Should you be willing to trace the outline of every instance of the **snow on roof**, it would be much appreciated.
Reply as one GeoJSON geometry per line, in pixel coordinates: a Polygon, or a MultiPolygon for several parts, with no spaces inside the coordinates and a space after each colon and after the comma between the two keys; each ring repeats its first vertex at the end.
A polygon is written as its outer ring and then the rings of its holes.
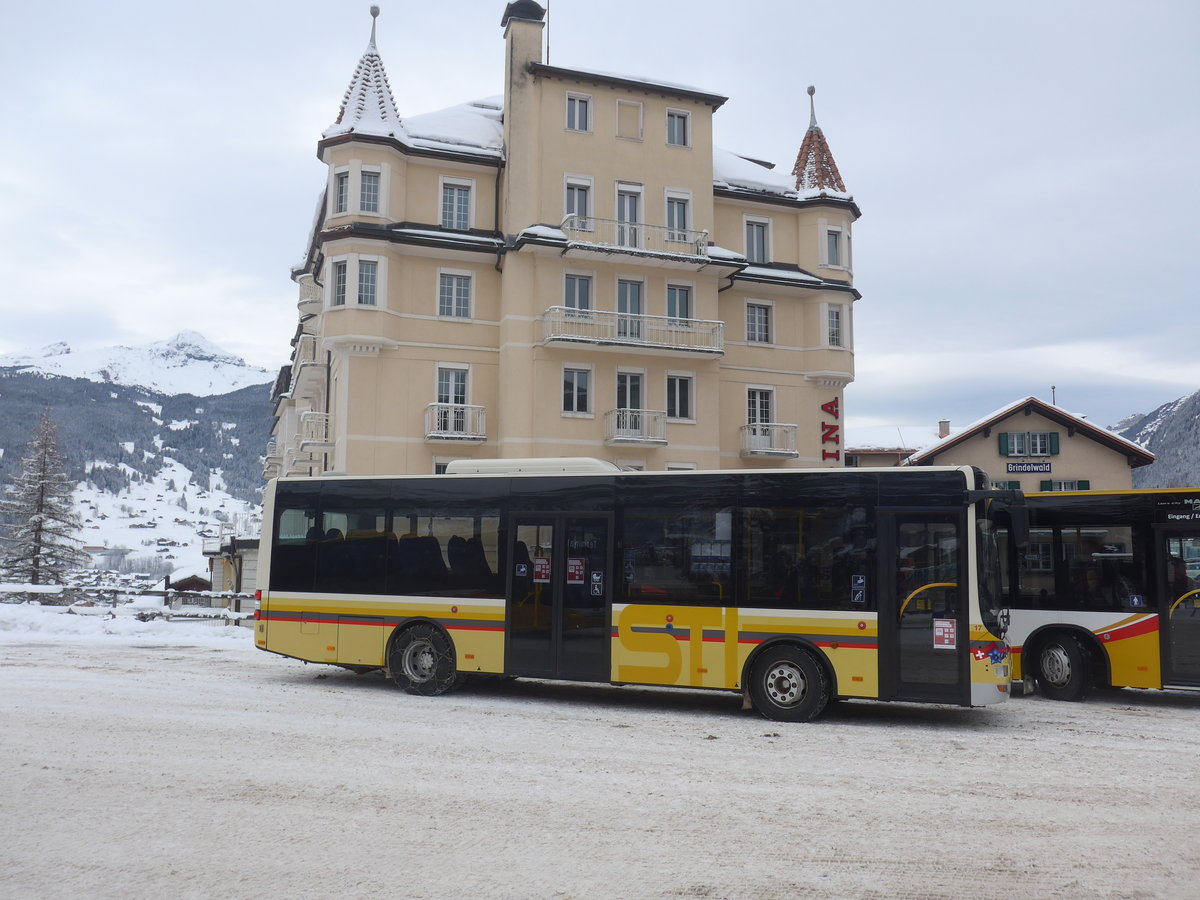
{"type": "Polygon", "coordinates": [[[763,192],[798,200],[799,196],[790,178],[738,154],[713,146],[713,180],[715,185],[725,187],[763,192]]]}
{"type": "Polygon", "coordinates": [[[433,112],[406,117],[402,121],[403,137],[407,143],[432,149],[460,150],[465,147],[500,157],[503,150],[502,110],[504,97],[489,97],[433,112]]]}
{"type": "Polygon", "coordinates": [[[759,266],[748,266],[737,273],[737,277],[764,278],[778,280],[784,280],[807,283],[823,283],[823,279],[805,272],[800,271],[759,266]]]}
{"type": "Polygon", "coordinates": [[[650,77],[574,67],[562,68],[539,63],[534,65],[540,70],[557,71],[572,74],[589,75],[599,78],[641,84],[649,88],[657,88],[670,92],[681,92],[689,94],[696,94],[721,101],[717,105],[721,105],[727,98],[715,92],[702,88],[650,77]]]}
{"type": "Polygon", "coordinates": [[[1116,433],[1086,421],[1085,415],[1070,412],[1062,408],[1030,396],[1012,402],[978,419],[961,429],[954,429],[950,435],[921,448],[912,455],[908,461],[939,454],[943,448],[954,444],[986,425],[1003,419],[1022,409],[1025,405],[1031,403],[1047,411],[1077,420],[1084,429],[1120,445],[1124,445],[1141,457],[1152,456],[1145,448],[1116,433]]]}

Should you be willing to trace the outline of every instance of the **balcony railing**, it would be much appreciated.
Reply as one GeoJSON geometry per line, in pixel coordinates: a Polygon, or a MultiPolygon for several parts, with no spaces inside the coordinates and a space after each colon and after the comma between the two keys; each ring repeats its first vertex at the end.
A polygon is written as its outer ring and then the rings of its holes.
{"type": "Polygon", "coordinates": [[[568,215],[563,220],[561,229],[573,243],[588,244],[606,248],[699,257],[708,257],[708,232],[576,215],[568,215]]]}
{"type": "Polygon", "coordinates": [[[332,446],[333,442],[331,435],[331,419],[329,414],[312,411],[307,411],[300,414],[300,446],[301,450],[313,449],[332,446]]]}
{"type": "Polygon", "coordinates": [[[797,457],[797,424],[755,423],[741,426],[741,456],[746,457],[760,456],[781,457],[797,457]]]}
{"type": "Polygon", "coordinates": [[[298,308],[301,314],[314,314],[320,312],[323,304],[322,288],[315,281],[312,275],[308,274],[298,277],[299,291],[298,308]]]}
{"type": "Polygon", "coordinates": [[[283,476],[311,475],[314,468],[320,465],[319,461],[309,452],[297,448],[287,449],[283,459],[282,472],[283,476]]]}
{"type": "Polygon", "coordinates": [[[425,416],[425,426],[426,440],[439,440],[481,442],[486,440],[486,408],[481,406],[441,403],[432,403],[427,406],[425,416]]]}
{"type": "Polygon", "coordinates": [[[605,412],[605,443],[609,445],[618,444],[666,444],[665,432],[666,412],[640,409],[619,408],[605,412]]]}
{"type": "Polygon", "coordinates": [[[322,374],[325,369],[323,361],[318,358],[318,337],[312,334],[302,334],[296,342],[292,365],[291,391],[294,397],[314,396],[324,388],[322,374]]]}
{"type": "Polygon", "coordinates": [[[543,336],[545,341],[570,341],[627,346],[639,346],[713,354],[723,353],[725,322],[718,321],[639,315],[556,306],[547,309],[543,317],[543,336]]]}

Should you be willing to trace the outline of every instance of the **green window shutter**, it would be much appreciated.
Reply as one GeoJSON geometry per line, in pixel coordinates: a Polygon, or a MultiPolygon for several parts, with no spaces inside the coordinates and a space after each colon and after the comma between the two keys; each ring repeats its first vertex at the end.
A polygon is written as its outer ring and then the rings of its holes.
{"type": "Polygon", "coordinates": [[[1042,480],[1040,484],[1039,490],[1043,492],[1047,492],[1052,490],[1052,480],[1042,480]]]}
{"type": "Polygon", "coordinates": [[[1008,456],[1009,452],[1009,442],[1008,433],[998,433],[999,453],[1002,456],[1008,456]]]}
{"type": "Polygon", "coordinates": [[[1059,435],[1056,431],[1049,433],[1049,451],[1050,455],[1058,455],[1060,451],[1059,439],[1059,435]]]}
{"type": "Polygon", "coordinates": [[[1008,489],[1013,490],[1020,490],[1020,481],[1008,481],[1008,489]]]}
{"type": "Polygon", "coordinates": [[[1085,491],[1090,490],[1090,480],[1078,480],[1077,483],[1078,490],[1085,491]]]}

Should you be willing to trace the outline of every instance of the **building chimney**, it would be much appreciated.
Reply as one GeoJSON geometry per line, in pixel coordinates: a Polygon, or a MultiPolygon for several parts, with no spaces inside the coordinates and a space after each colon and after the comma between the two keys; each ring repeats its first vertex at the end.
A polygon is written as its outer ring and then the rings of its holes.
{"type": "Polygon", "coordinates": [[[950,420],[939,420],[938,425],[938,438],[942,439],[949,436],[950,432],[950,420]]]}

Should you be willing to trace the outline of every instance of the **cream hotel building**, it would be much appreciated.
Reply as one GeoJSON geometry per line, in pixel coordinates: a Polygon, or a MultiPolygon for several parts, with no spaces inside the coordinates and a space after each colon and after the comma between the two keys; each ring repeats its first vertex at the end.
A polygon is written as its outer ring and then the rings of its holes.
{"type": "Polygon", "coordinates": [[[859,215],[812,114],[791,178],[763,162],[713,147],[713,116],[728,98],[681,85],[549,65],[543,61],[544,9],[531,0],[508,3],[500,21],[506,45],[503,95],[423,115],[399,116],[373,31],[336,117],[317,145],[329,173],[304,262],[292,272],[301,296],[292,359],[275,384],[276,424],[266,474],[432,474],[458,458],[595,457],[643,470],[842,466],[843,389],[853,378],[852,224],[859,215]]]}

